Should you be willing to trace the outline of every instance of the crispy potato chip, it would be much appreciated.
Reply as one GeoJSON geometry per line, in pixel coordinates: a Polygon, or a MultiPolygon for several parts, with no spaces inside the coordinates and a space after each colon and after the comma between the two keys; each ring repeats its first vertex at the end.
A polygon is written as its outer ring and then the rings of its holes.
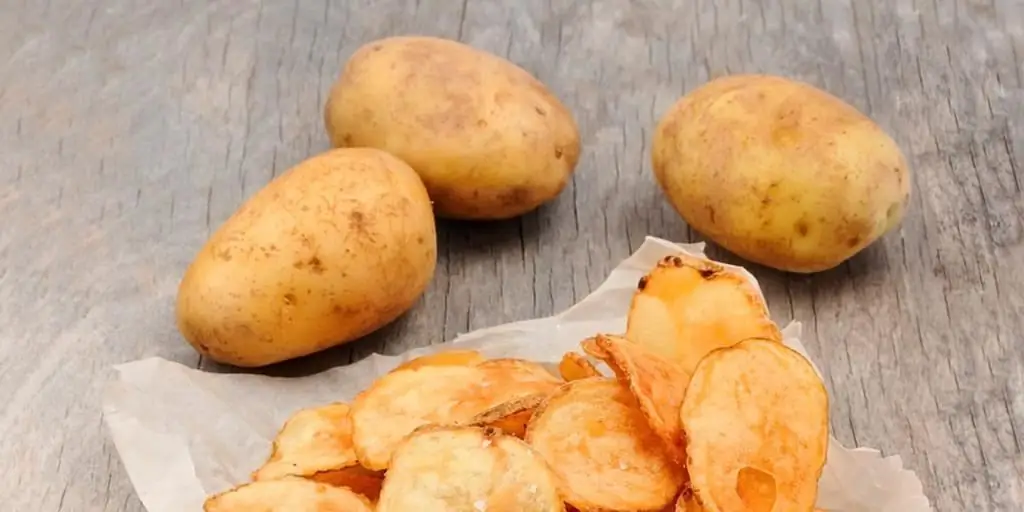
{"type": "Polygon", "coordinates": [[[625,385],[613,379],[595,377],[566,383],[536,411],[527,429],[526,440],[547,462],[559,478],[560,490],[565,501],[582,511],[656,511],[672,504],[685,478],[685,471],[666,454],[660,439],[650,428],[634,397],[625,385]]]}
{"type": "Polygon", "coordinates": [[[384,478],[384,473],[380,471],[373,471],[359,465],[337,470],[319,472],[306,478],[337,487],[345,487],[374,501],[378,499],[384,478]]]}
{"type": "Polygon", "coordinates": [[[336,487],[296,477],[286,477],[281,479],[260,481],[246,484],[208,498],[204,504],[203,512],[373,512],[374,508],[368,499],[346,488],[336,487]]]}
{"type": "Polygon", "coordinates": [[[593,377],[601,376],[601,374],[593,364],[583,356],[573,352],[566,352],[563,356],[559,364],[559,371],[564,381],[570,381],[593,377]]]}
{"type": "Polygon", "coordinates": [[[675,512],[704,512],[703,506],[695,499],[692,491],[687,488],[678,497],[675,507],[675,512]]]}
{"type": "Polygon", "coordinates": [[[662,440],[670,456],[680,464],[686,464],[685,439],[680,422],[679,410],[686,392],[689,377],[679,364],[668,360],[643,346],[629,341],[622,337],[599,335],[595,339],[597,345],[610,357],[606,362],[615,369],[616,374],[624,376],[623,380],[627,383],[648,423],[653,430],[662,440]]]}
{"type": "Polygon", "coordinates": [[[564,505],[558,490],[556,478],[544,461],[528,446],[519,439],[501,434],[497,430],[474,427],[428,427],[415,431],[396,449],[377,507],[377,512],[480,512],[563,512],[564,505]]]}
{"type": "Polygon", "coordinates": [[[490,427],[498,429],[507,434],[522,438],[525,434],[527,425],[535,409],[547,398],[548,394],[538,394],[519,398],[498,405],[473,417],[467,424],[473,426],[490,427]]]}
{"type": "Polygon", "coordinates": [[[530,374],[539,380],[552,382],[561,385],[561,381],[557,376],[553,374],[543,365],[535,362],[522,359],[508,358],[500,358],[487,360],[476,365],[485,369],[502,369],[503,371],[510,370],[515,374],[517,379],[521,379],[530,374]]]}
{"type": "Polygon", "coordinates": [[[825,462],[828,442],[828,397],[823,384],[808,361],[798,353],[772,340],[750,339],[711,353],[701,361],[693,375],[680,410],[681,422],[687,438],[688,469],[695,498],[707,512],[742,510],[812,511],[815,503],[818,481],[825,462]]]}
{"type": "Polygon", "coordinates": [[[383,478],[380,473],[367,470],[359,465],[352,443],[352,425],[349,417],[350,407],[343,403],[333,403],[325,406],[303,409],[297,412],[285,422],[274,441],[268,461],[252,475],[253,481],[272,480],[288,476],[300,476],[337,486],[347,487],[372,499],[377,498],[383,478]]]}
{"type": "Polygon", "coordinates": [[[387,469],[392,453],[404,437],[423,425],[434,424],[461,424],[497,405],[530,395],[549,394],[557,388],[561,381],[538,365],[512,360],[494,360],[471,366],[427,366],[387,374],[358,396],[352,404],[353,444],[359,460],[363,466],[373,470],[387,469]]]}
{"type": "Polygon", "coordinates": [[[401,364],[392,370],[392,372],[409,369],[414,369],[426,366],[471,366],[486,361],[486,359],[479,352],[471,350],[459,350],[455,349],[426,355],[414,358],[401,364]]]}
{"type": "Polygon", "coordinates": [[[688,374],[692,373],[698,362],[713,349],[729,346],[747,338],[762,338],[780,341],[781,334],[777,326],[770,320],[764,300],[758,291],[741,273],[705,259],[684,255],[664,257],[653,271],[640,280],[628,314],[626,338],[642,345],[671,360],[680,362],[688,374]]]}

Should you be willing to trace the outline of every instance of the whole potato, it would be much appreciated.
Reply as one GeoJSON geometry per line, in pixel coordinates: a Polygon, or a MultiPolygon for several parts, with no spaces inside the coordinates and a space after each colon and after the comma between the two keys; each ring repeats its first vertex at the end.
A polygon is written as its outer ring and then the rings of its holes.
{"type": "Polygon", "coordinates": [[[410,164],[423,179],[439,217],[478,220],[511,218],[527,212],[556,197],[569,181],[580,153],[579,131],[569,110],[533,76],[505,59],[454,41],[427,37],[393,37],[370,43],[355,51],[331,91],[325,109],[325,127],[334,147],[374,147],[386,150],[410,164]]]}
{"type": "Polygon", "coordinates": [[[361,337],[391,322],[411,307],[430,282],[436,266],[436,240],[434,219],[426,190],[415,172],[406,164],[383,151],[368,148],[333,150],[299,163],[254,195],[212,235],[183,276],[177,298],[177,323],[182,334],[202,355],[223,363],[244,367],[257,367],[313,353],[361,337]]]}
{"type": "Polygon", "coordinates": [[[690,226],[726,249],[750,261],[786,271],[807,273],[831,269],[854,255],[901,222],[910,194],[910,175],[905,159],[894,141],[866,116],[836,97],[804,83],[774,76],[742,75],[716,79],[684,96],[662,117],[652,141],[653,173],[674,207],[690,226]]]}

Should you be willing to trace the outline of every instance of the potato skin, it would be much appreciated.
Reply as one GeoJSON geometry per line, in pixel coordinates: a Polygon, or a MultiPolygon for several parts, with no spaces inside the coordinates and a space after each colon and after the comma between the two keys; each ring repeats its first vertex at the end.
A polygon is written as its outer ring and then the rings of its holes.
{"type": "Polygon", "coordinates": [[[410,164],[420,174],[434,203],[437,216],[470,220],[504,219],[521,215],[556,197],[564,189],[578,161],[580,150],[579,131],[570,111],[537,79],[505,59],[454,41],[428,37],[392,37],[369,43],[355,52],[331,90],[324,112],[326,130],[334,147],[375,147],[388,151],[410,164]]]}
{"type": "Polygon", "coordinates": [[[678,213],[694,228],[724,248],[748,260],[785,271],[808,273],[831,269],[851,257],[901,222],[911,191],[909,168],[896,143],[867,117],[838,98],[807,84],[779,77],[760,75],[736,75],[713,80],[680,99],[661,119],[652,141],[652,161],[655,177],[678,213]]]}
{"type": "Polygon", "coordinates": [[[213,234],[184,274],[178,293],[176,308],[178,329],[200,354],[219,362],[242,367],[258,367],[313,353],[358,338],[387,324],[409,309],[424,291],[435,271],[437,250],[434,219],[426,190],[414,170],[398,159],[382,151],[368,148],[332,150],[300,163],[261,189],[213,234]]]}

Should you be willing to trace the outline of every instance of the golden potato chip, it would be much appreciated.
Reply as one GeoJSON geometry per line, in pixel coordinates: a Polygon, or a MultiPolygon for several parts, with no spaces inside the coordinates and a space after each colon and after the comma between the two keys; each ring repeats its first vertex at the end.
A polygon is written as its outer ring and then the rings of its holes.
{"type": "Polygon", "coordinates": [[[471,350],[459,350],[455,349],[426,355],[417,357],[403,363],[394,368],[392,372],[409,369],[414,369],[425,366],[471,366],[487,360],[479,352],[471,350]]]}
{"type": "Polygon", "coordinates": [[[691,490],[687,488],[678,497],[675,507],[675,512],[704,512],[704,510],[700,503],[696,500],[691,490]]]}
{"type": "Polygon", "coordinates": [[[475,416],[466,423],[469,425],[496,428],[507,434],[522,438],[525,434],[527,425],[535,409],[547,398],[548,394],[538,394],[519,398],[498,405],[475,416]]]}
{"type": "Polygon", "coordinates": [[[673,459],[680,464],[686,464],[685,439],[680,422],[679,410],[686,392],[689,377],[679,364],[668,360],[643,346],[629,341],[622,337],[600,335],[595,338],[597,345],[610,357],[606,362],[615,369],[617,375],[621,375],[636,399],[649,425],[665,444],[665,448],[673,459]]]}
{"type": "Polygon", "coordinates": [[[311,481],[297,477],[287,477],[276,480],[265,480],[246,484],[208,498],[204,504],[203,512],[373,512],[374,508],[368,499],[348,489],[311,481]]]}
{"type": "Polygon", "coordinates": [[[516,379],[523,379],[527,375],[533,375],[536,379],[561,384],[560,379],[539,363],[522,359],[508,358],[499,358],[484,361],[476,365],[482,368],[491,370],[498,369],[505,371],[510,371],[510,373],[516,375],[516,379]]]}
{"type": "Polygon", "coordinates": [[[763,298],[755,287],[740,273],[708,260],[685,255],[666,257],[646,276],[640,280],[628,313],[626,338],[645,346],[666,358],[681,363],[689,375],[699,362],[711,350],[731,345],[748,338],[782,339],[780,331],[770,319],[763,298]]]}
{"type": "Polygon", "coordinates": [[[428,426],[414,432],[395,451],[377,507],[377,512],[563,512],[564,505],[558,490],[556,478],[544,461],[528,446],[519,439],[501,434],[497,430],[474,427],[436,427],[428,426]]]}
{"type": "Polygon", "coordinates": [[[668,456],[660,439],[651,429],[632,394],[625,385],[613,379],[595,377],[566,383],[536,411],[527,428],[526,440],[547,462],[559,479],[559,488],[565,501],[582,511],[656,511],[672,504],[685,478],[685,471],[668,456]]]}
{"type": "Polygon", "coordinates": [[[358,396],[352,404],[353,444],[359,460],[363,466],[373,470],[387,469],[392,453],[405,436],[424,425],[433,424],[451,425],[463,423],[495,406],[522,397],[553,392],[561,381],[538,365],[512,360],[494,360],[471,366],[427,366],[387,374],[358,396]]]}
{"type": "Polygon", "coordinates": [[[583,356],[573,352],[566,352],[563,356],[559,364],[559,371],[564,381],[570,381],[593,377],[601,376],[601,374],[593,364],[583,356]]]}
{"type": "Polygon", "coordinates": [[[779,343],[770,340],[750,339],[709,354],[696,367],[680,410],[681,423],[687,438],[688,469],[695,498],[707,512],[742,510],[811,511],[815,504],[818,480],[825,463],[828,440],[828,397],[823,384],[808,361],[798,353],[779,343]]]}
{"type": "Polygon", "coordinates": [[[263,466],[253,473],[252,478],[256,481],[278,479],[285,476],[299,476],[334,485],[347,487],[372,499],[378,496],[383,477],[380,473],[367,470],[359,465],[352,443],[352,428],[349,416],[349,406],[343,403],[334,403],[328,405],[300,410],[287,420],[273,442],[270,458],[263,466]]]}

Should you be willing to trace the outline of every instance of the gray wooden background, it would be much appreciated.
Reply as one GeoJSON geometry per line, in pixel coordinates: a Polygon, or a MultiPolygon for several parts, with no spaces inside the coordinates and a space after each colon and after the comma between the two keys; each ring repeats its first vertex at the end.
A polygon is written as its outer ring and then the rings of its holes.
{"type": "Polygon", "coordinates": [[[810,277],[790,276],[754,266],[777,321],[804,321],[811,354],[828,376],[835,433],[844,442],[900,454],[921,477],[936,509],[946,511],[1010,511],[1024,508],[1024,242],[1024,169],[1024,4],[1019,0],[494,0],[262,1],[0,0],[0,457],[0,509],[13,511],[141,511],[100,419],[100,389],[116,363],[154,355],[205,367],[174,331],[172,303],[180,275],[207,235],[245,199],[283,169],[328,146],[320,118],[325,94],[348,55],[360,44],[382,36],[414,33],[450,36],[506,56],[535,73],[567,103],[579,120],[585,149],[574,181],[556,202],[518,220],[488,225],[441,223],[439,268],[432,287],[411,314],[365,341],[276,370],[287,374],[313,370],[366,355],[443,341],[470,329],[557,312],[589,292],[649,234],[680,241],[698,239],[669,208],[651,178],[648,152],[655,119],[682,93],[717,75],[745,71],[781,73],[820,85],[867,112],[896,137],[914,167],[915,194],[904,226],[837,270],[810,277]]]}

